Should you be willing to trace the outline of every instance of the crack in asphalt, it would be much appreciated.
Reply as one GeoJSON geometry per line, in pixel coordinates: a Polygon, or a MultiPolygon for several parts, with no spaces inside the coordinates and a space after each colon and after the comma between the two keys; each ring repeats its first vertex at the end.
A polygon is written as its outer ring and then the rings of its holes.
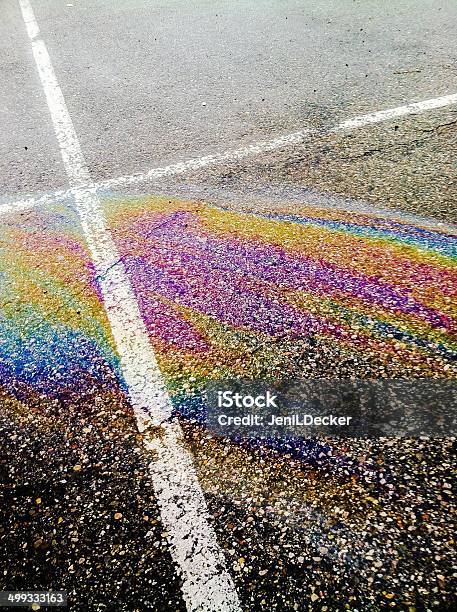
{"type": "Polygon", "coordinates": [[[367,157],[370,157],[378,153],[382,153],[389,149],[404,148],[412,147],[413,148],[420,146],[427,141],[434,134],[438,134],[445,130],[457,125],[457,120],[455,120],[450,122],[438,125],[431,128],[421,128],[419,131],[427,134],[427,136],[410,140],[405,142],[393,143],[387,145],[369,149],[358,155],[343,157],[343,161],[351,161],[367,157]]]}

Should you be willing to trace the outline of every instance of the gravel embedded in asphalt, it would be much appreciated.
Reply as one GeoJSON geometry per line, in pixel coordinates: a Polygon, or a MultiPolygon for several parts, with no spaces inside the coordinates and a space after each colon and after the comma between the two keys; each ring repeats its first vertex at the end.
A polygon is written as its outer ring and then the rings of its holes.
{"type": "Polygon", "coordinates": [[[78,394],[61,402],[22,403],[12,400],[3,389],[1,398],[2,408],[0,423],[0,467],[2,474],[2,515],[0,531],[0,563],[3,568],[0,583],[1,590],[64,590],[68,592],[69,609],[103,611],[186,610],[180,595],[180,583],[169,553],[148,471],[149,456],[142,448],[142,442],[126,402],[121,403],[101,386],[96,386],[85,397],[78,394]]]}

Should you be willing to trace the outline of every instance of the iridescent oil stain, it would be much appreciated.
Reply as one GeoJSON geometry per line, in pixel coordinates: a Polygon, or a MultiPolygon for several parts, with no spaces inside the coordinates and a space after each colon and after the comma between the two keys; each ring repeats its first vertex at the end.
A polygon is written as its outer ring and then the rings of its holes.
{"type": "MultiPolygon", "coordinates": [[[[288,206],[263,214],[231,212],[203,203],[150,197],[141,199],[109,200],[106,204],[108,222],[129,277],[163,373],[173,396],[190,397],[208,378],[365,377],[456,377],[456,237],[438,229],[431,230],[380,217],[302,206],[292,212],[288,206]]],[[[1,236],[0,379],[9,393],[52,397],[72,388],[85,389],[123,385],[119,363],[98,287],[96,275],[77,223],[69,211],[56,207],[5,218],[1,236]]]]}
{"type": "Polygon", "coordinates": [[[213,377],[241,377],[252,378],[329,376],[390,377],[456,377],[455,361],[457,353],[455,294],[457,290],[456,236],[437,230],[432,230],[375,216],[301,206],[291,214],[287,207],[265,215],[231,212],[204,203],[154,198],[108,202],[109,222],[139,302],[140,309],[163,370],[172,388],[213,377]]]}
{"type": "MultiPolygon", "coordinates": [[[[385,594],[403,596],[392,561],[408,576],[425,549],[431,552],[421,570],[428,587],[436,570],[447,576],[447,560],[435,565],[436,554],[444,558],[442,542],[450,542],[452,527],[440,519],[451,503],[440,484],[448,478],[447,440],[273,439],[252,443],[215,436],[201,425],[205,413],[200,391],[208,379],[235,378],[456,377],[456,237],[438,229],[431,230],[373,216],[302,206],[254,214],[231,212],[203,203],[151,198],[106,201],[107,221],[136,296],[151,341],[190,446],[201,486],[219,527],[218,536],[226,549],[276,572],[282,562],[281,582],[300,571],[300,581],[290,597],[301,603],[306,599],[301,576],[319,576],[321,588],[334,596],[336,571],[343,602],[354,585],[362,585],[361,601],[385,601],[385,594]],[[372,554],[387,568],[386,587],[368,585],[359,578],[371,574],[372,554]],[[276,545],[284,532],[296,546],[300,566],[276,545]],[[262,558],[269,541],[276,543],[262,558]]],[[[22,404],[29,426],[19,420],[14,435],[35,436],[62,420],[64,449],[78,456],[70,472],[73,478],[88,478],[99,464],[108,466],[102,473],[112,477],[109,439],[129,433],[125,457],[139,440],[122,422],[116,430],[114,408],[128,407],[119,362],[94,270],[76,219],[69,209],[56,207],[5,217],[0,236],[0,403],[7,413],[9,404],[22,404]],[[101,447],[94,446],[95,432],[102,432],[101,447]]],[[[270,573],[262,583],[256,571],[255,583],[271,592],[270,573]]],[[[126,463],[122,462],[116,477],[124,484],[126,463]]],[[[20,463],[36,459],[19,455],[20,463]]],[[[57,438],[51,436],[50,454],[57,438]]],[[[81,498],[89,481],[83,480],[81,498]]]]}
{"type": "Polygon", "coordinates": [[[0,238],[0,272],[1,282],[0,325],[0,382],[3,395],[34,405],[49,401],[64,401],[70,397],[76,402],[83,396],[91,396],[95,399],[98,394],[120,394],[122,382],[116,353],[96,281],[96,275],[76,220],[71,211],[55,207],[51,209],[30,211],[26,214],[4,216],[0,238]]]}

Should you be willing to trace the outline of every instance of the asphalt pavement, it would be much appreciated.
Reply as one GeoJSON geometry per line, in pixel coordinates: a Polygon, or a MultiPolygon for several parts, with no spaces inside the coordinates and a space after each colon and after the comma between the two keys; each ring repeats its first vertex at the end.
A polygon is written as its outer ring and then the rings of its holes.
{"type": "Polygon", "coordinates": [[[268,381],[307,378],[456,380],[456,329],[457,67],[454,2],[425,0],[390,3],[351,1],[221,1],[3,0],[0,28],[0,280],[0,467],[1,471],[0,590],[67,590],[70,610],[150,611],[451,610],[456,603],[451,451],[456,438],[355,438],[270,439],[257,443],[217,436],[206,427],[202,399],[207,381],[241,379],[268,381]]]}

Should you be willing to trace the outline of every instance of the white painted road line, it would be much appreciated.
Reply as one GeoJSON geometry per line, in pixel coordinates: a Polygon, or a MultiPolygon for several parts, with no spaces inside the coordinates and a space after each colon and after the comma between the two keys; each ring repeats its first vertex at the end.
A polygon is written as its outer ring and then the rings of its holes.
{"type": "MultiPolygon", "coordinates": [[[[333,133],[354,129],[358,129],[366,126],[412,115],[420,114],[430,110],[441,108],[457,104],[457,93],[445,96],[358,116],[319,132],[308,129],[301,130],[272,140],[260,141],[239,149],[231,149],[221,153],[196,158],[162,167],[153,168],[145,172],[108,179],[98,182],[92,182],[90,186],[99,192],[118,187],[150,182],[163,178],[183,174],[207,167],[212,167],[254,157],[258,155],[286,148],[302,142],[308,137],[318,134],[333,133]]],[[[0,214],[26,209],[44,204],[51,203],[57,199],[62,200],[72,195],[69,190],[59,190],[49,194],[12,201],[0,204],[0,214]]]]}
{"type": "Polygon", "coordinates": [[[177,422],[169,421],[172,406],[123,264],[105,222],[96,188],[93,184],[76,133],[44,42],[39,37],[39,29],[29,0],[18,0],[31,43],[34,57],[51,116],[62,157],[84,233],[99,277],[102,295],[121,362],[122,372],[128,388],[139,429],[144,433],[146,448],[155,450],[155,459],[151,462],[150,471],[161,512],[161,519],[168,536],[171,552],[183,582],[183,596],[189,611],[238,611],[240,606],[233,582],[225,566],[225,559],[210,525],[206,503],[196,475],[191,454],[183,445],[181,428],[177,422]],[[160,432],[154,437],[152,432],[158,425],[160,432]]]}
{"type": "Polygon", "coordinates": [[[126,185],[139,184],[160,178],[187,173],[204,168],[240,161],[244,159],[254,157],[261,154],[289,147],[300,143],[313,132],[309,128],[271,140],[265,141],[260,141],[239,149],[233,149],[217,154],[204,156],[197,158],[192,158],[186,161],[159,168],[154,168],[144,173],[133,174],[105,180],[98,183],[99,189],[108,190],[112,188],[126,185]]]}
{"type": "Polygon", "coordinates": [[[54,204],[59,197],[70,197],[72,191],[68,190],[63,191],[57,191],[51,192],[42,196],[25,198],[18,200],[14,200],[6,203],[0,204],[0,214],[14,213],[33,208],[38,206],[50,204],[54,204]]]}
{"type": "Polygon", "coordinates": [[[420,114],[426,111],[445,107],[451,105],[457,104],[457,93],[445,96],[427,100],[390,109],[375,112],[350,119],[337,125],[332,131],[340,131],[359,128],[371,124],[379,123],[406,116],[420,114]]]}
{"type": "MultiPolygon", "coordinates": [[[[206,167],[219,165],[238,161],[298,144],[313,134],[322,133],[309,129],[305,129],[271,140],[261,141],[240,149],[228,150],[223,153],[196,158],[184,162],[150,170],[146,172],[109,179],[98,183],[98,189],[108,189],[125,185],[137,184],[164,177],[185,173],[206,167]]],[[[379,123],[404,116],[419,114],[428,110],[457,104],[457,94],[442,97],[359,116],[343,122],[324,131],[324,133],[332,133],[359,128],[371,124],[379,123]]]]}

